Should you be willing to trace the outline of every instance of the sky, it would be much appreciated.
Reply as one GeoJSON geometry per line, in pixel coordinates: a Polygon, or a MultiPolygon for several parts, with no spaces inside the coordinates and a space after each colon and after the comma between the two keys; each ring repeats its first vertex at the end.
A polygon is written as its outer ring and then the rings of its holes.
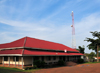
{"type": "Polygon", "coordinates": [[[86,37],[92,38],[90,31],[100,31],[100,0],[0,0],[0,44],[4,43],[8,43],[24,37],[27,36],[29,37],[41,39],[54,42],[63,44],[67,46],[72,47],[72,27],[71,29],[72,21],[71,13],[73,10],[74,14],[75,34],[76,42],[76,48],[78,48],[78,46],[85,46],[85,53],[89,53],[93,50],[88,50],[87,44],[88,46],[89,42],[83,41],[87,38],[86,37]]]}

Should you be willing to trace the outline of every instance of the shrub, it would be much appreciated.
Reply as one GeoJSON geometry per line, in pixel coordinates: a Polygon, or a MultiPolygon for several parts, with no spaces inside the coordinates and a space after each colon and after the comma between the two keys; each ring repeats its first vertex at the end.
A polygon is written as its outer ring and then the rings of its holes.
{"type": "Polygon", "coordinates": [[[35,69],[33,67],[26,67],[25,70],[35,69]]]}
{"type": "Polygon", "coordinates": [[[84,63],[84,60],[82,59],[78,59],[78,63],[84,63]]]}
{"type": "Polygon", "coordinates": [[[45,64],[47,64],[43,61],[40,62],[40,67],[43,67],[41,68],[45,67],[45,64]]]}
{"type": "Polygon", "coordinates": [[[43,68],[45,66],[45,62],[43,61],[37,60],[33,62],[33,63],[36,69],[37,68],[43,68]]]}
{"type": "Polygon", "coordinates": [[[59,60],[57,64],[59,65],[57,66],[64,66],[65,64],[63,60],[59,60]]]}
{"type": "Polygon", "coordinates": [[[37,65],[34,65],[33,68],[36,69],[37,69],[37,65]]]}
{"type": "Polygon", "coordinates": [[[40,60],[35,60],[33,63],[33,65],[36,65],[39,69],[40,65],[40,62],[41,64],[40,60]]]}

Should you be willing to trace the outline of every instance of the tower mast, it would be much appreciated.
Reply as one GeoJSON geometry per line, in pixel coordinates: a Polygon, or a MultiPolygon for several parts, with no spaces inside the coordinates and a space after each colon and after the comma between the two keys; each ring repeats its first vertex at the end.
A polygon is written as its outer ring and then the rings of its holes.
{"type": "Polygon", "coordinates": [[[75,34],[75,30],[74,19],[74,15],[73,10],[71,15],[72,17],[72,26],[71,24],[72,30],[72,48],[75,49],[76,49],[76,45],[75,34]]]}

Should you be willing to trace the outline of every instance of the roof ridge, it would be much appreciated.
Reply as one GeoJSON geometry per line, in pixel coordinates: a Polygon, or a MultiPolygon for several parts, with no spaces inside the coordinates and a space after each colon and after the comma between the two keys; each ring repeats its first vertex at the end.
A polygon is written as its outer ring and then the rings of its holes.
{"type": "Polygon", "coordinates": [[[26,42],[27,38],[27,35],[25,38],[23,47],[25,47],[26,42]]]}
{"type": "Polygon", "coordinates": [[[22,56],[24,52],[24,49],[22,49],[22,56]]]}

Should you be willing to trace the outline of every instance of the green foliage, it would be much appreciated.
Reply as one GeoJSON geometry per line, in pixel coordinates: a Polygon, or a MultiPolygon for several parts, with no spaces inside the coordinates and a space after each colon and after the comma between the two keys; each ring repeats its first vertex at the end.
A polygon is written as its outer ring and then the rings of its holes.
{"type": "Polygon", "coordinates": [[[89,64],[100,63],[100,62],[86,62],[83,64],[89,64]]]}
{"type": "Polygon", "coordinates": [[[32,67],[28,68],[31,69],[31,70],[26,69],[28,70],[23,70],[15,68],[4,67],[0,67],[0,73],[28,73],[33,72],[39,69],[35,69],[33,70],[30,68],[34,68],[32,67]]]}
{"type": "Polygon", "coordinates": [[[93,38],[85,38],[87,39],[83,41],[91,42],[90,43],[87,47],[90,49],[95,50],[96,54],[97,52],[97,45],[100,46],[100,32],[94,31],[96,32],[89,32],[92,33],[93,38]]]}
{"type": "Polygon", "coordinates": [[[27,68],[23,68],[26,70],[34,69],[34,67],[25,67],[27,68]]]}
{"type": "Polygon", "coordinates": [[[89,53],[91,54],[84,54],[89,57],[89,61],[92,62],[94,62],[94,57],[97,55],[93,52],[89,53]]]}
{"type": "Polygon", "coordinates": [[[80,46],[78,47],[79,49],[78,48],[79,52],[84,54],[84,52],[85,48],[80,46]]]}
{"type": "Polygon", "coordinates": [[[45,66],[45,62],[43,61],[37,60],[33,62],[33,65],[38,68],[43,68],[45,66]]]}
{"type": "Polygon", "coordinates": [[[0,67],[0,73],[13,73],[18,72],[22,72],[24,71],[16,68],[3,67],[0,67]]]}
{"type": "Polygon", "coordinates": [[[92,52],[88,55],[89,59],[94,59],[95,54],[96,53],[92,52]]]}
{"type": "Polygon", "coordinates": [[[76,62],[80,63],[84,63],[84,60],[82,59],[78,59],[78,61],[76,62]]]}
{"type": "Polygon", "coordinates": [[[81,50],[77,49],[75,49],[79,51],[81,50]]]}
{"type": "Polygon", "coordinates": [[[64,66],[65,64],[63,60],[59,60],[57,64],[59,65],[57,66],[64,66]]]}
{"type": "Polygon", "coordinates": [[[32,66],[35,68],[33,69],[37,69],[37,65],[32,66]]]}

